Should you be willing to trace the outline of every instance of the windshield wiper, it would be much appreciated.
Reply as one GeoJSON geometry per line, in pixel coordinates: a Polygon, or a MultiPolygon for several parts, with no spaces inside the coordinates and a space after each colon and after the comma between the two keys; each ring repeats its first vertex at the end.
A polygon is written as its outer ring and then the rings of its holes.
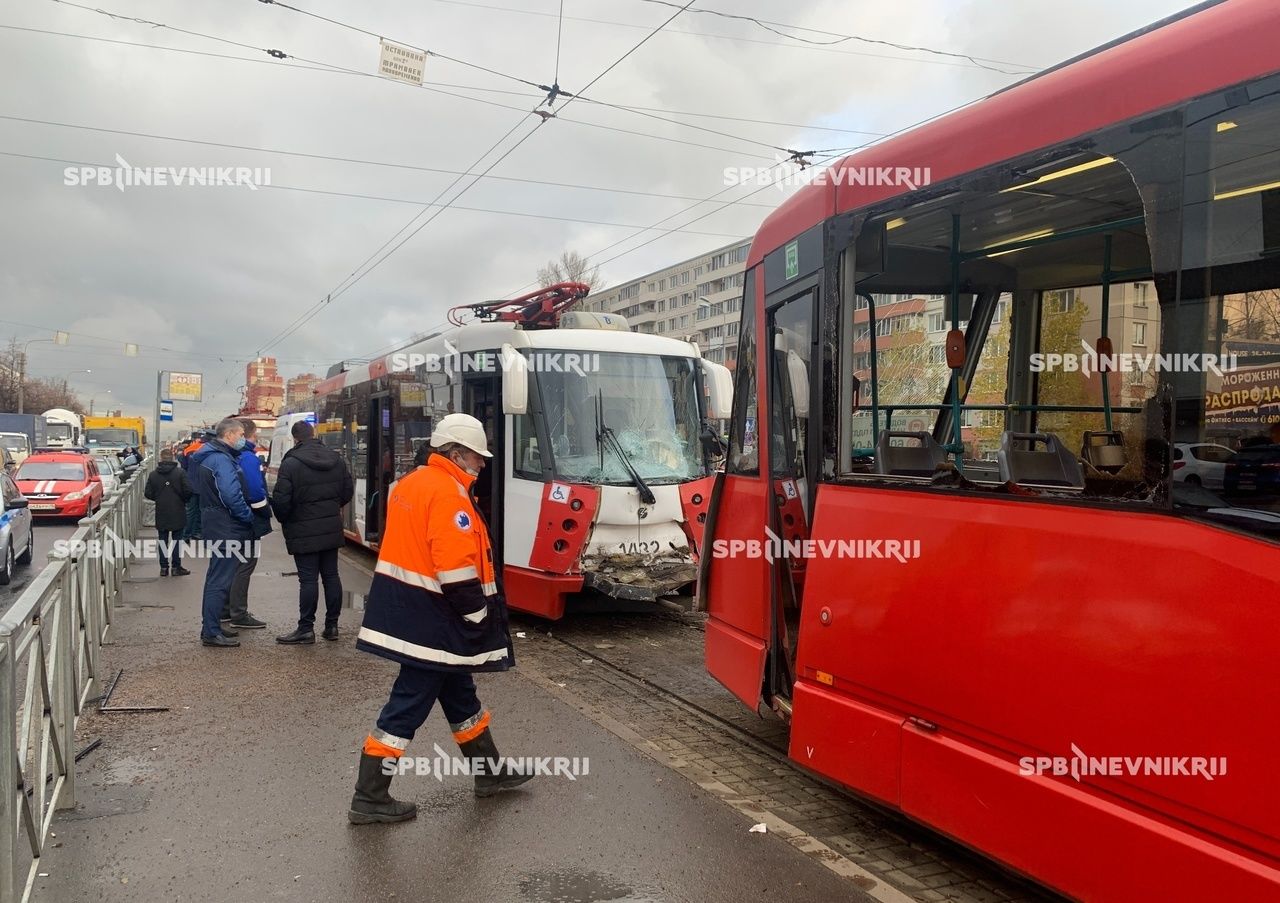
{"type": "Polygon", "coordinates": [[[605,423],[603,411],[603,393],[601,389],[597,401],[597,440],[598,446],[601,450],[601,464],[603,470],[603,447],[607,444],[617,455],[622,462],[632,481],[637,488],[643,503],[651,505],[656,504],[656,497],[650,488],[639,474],[613,430],[605,423]]]}

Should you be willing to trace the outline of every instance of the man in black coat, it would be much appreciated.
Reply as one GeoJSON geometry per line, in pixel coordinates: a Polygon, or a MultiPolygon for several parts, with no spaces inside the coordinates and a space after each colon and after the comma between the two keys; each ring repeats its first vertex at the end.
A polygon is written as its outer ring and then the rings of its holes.
{"type": "Polygon", "coordinates": [[[336,641],[342,598],[342,588],[338,571],[338,552],[345,542],[341,511],[355,493],[353,479],[342,457],[315,438],[313,426],[309,422],[299,421],[292,426],[291,434],[295,444],[282,458],[270,505],[282,527],[287,550],[295,559],[300,586],[300,615],[296,631],[275,638],[281,644],[315,644],[314,624],[319,594],[319,581],[323,581],[326,609],[323,638],[336,641]]]}
{"type": "Polygon", "coordinates": [[[160,452],[160,460],[156,470],[150,474],[144,487],[144,494],[146,498],[155,502],[155,525],[160,539],[160,576],[184,576],[192,573],[181,566],[180,540],[187,524],[186,506],[193,493],[184,471],[176,462],[172,450],[165,449],[160,452]]]}

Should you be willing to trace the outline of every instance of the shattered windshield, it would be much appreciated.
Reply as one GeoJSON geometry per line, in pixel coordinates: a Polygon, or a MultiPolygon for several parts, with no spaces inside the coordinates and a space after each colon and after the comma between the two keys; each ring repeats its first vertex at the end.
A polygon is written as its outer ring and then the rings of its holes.
{"type": "Polygon", "coordinates": [[[698,428],[697,385],[693,359],[622,353],[590,354],[592,366],[563,372],[546,370],[530,375],[536,380],[555,472],[560,479],[597,483],[630,484],[633,480],[620,456],[598,441],[597,412],[602,406],[604,422],[613,431],[632,466],[643,480],[655,483],[683,481],[705,475],[698,428]]]}

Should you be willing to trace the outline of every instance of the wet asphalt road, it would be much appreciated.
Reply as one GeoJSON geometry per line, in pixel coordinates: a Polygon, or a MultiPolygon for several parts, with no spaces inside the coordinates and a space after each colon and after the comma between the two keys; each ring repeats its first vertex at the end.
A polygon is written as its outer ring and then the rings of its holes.
{"type": "Polygon", "coordinates": [[[28,565],[17,564],[13,580],[8,586],[0,586],[0,613],[3,613],[47,564],[47,555],[57,540],[70,538],[77,528],[77,521],[73,519],[64,519],[42,518],[35,521],[35,549],[33,562],[28,565]]]}
{"type": "MultiPolygon", "coordinates": [[[[359,747],[384,701],[396,668],[354,649],[358,611],[344,612],[340,642],[281,648],[271,637],[292,628],[296,612],[296,580],[276,534],[252,583],[251,609],[271,624],[266,631],[242,632],[240,649],[206,650],[197,641],[202,562],[190,562],[192,577],[159,579],[156,565],[135,566],[115,623],[115,642],[105,649],[105,679],[125,668],[111,705],[166,705],[168,713],[85,715],[76,747],[102,739],[79,773],[78,806],[54,819],[55,845],[42,860],[34,899],[59,901],[468,900],[537,903],[786,900],[855,902],[870,899],[857,887],[774,835],[749,833],[751,821],[583,716],[517,671],[478,677],[481,698],[494,714],[494,737],[504,754],[590,757],[590,774],[577,780],[543,776],[525,790],[477,801],[466,777],[404,776],[393,781],[392,792],[420,803],[420,818],[404,825],[354,827],[345,822],[359,747]]],[[[430,756],[434,745],[456,750],[438,711],[416,737],[409,753],[430,756]]],[[[342,575],[348,591],[363,592],[369,577],[343,560],[342,575]]]]}

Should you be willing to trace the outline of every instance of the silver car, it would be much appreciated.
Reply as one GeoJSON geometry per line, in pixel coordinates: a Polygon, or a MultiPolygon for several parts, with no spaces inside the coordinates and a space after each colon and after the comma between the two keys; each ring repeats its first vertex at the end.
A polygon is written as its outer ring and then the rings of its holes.
{"type": "Polygon", "coordinates": [[[94,459],[98,465],[98,470],[103,486],[103,493],[104,501],[108,494],[117,489],[123,480],[123,468],[120,460],[109,454],[95,455],[94,459]]]}
{"type": "Polygon", "coordinates": [[[0,473],[0,585],[8,585],[12,579],[17,564],[31,564],[34,550],[34,534],[31,514],[28,508],[28,502],[8,474],[0,473]]]}

